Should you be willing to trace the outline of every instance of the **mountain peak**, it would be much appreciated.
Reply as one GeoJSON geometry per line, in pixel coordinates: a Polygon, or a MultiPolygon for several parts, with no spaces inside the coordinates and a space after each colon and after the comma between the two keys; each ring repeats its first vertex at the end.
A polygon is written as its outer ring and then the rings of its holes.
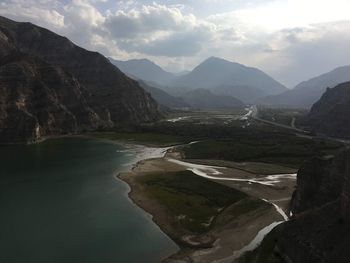
{"type": "Polygon", "coordinates": [[[210,57],[203,61],[200,65],[202,64],[206,64],[210,63],[210,64],[214,63],[229,64],[237,64],[241,65],[238,63],[232,62],[225,59],[213,56],[210,57]]]}
{"type": "Polygon", "coordinates": [[[200,64],[189,73],[173,81],[172,86],[177,87],[186,87],[191,89],[200,88],[209,89],[213,90],[221,86],[229,86],[234,88],[244,86],[251,91],[260,89],[259,95],[264,94],[277,94],[287,90],[284,86],[273,79],[265,73],[258,69],[246,66],[217,57],[212,56],[208,58],[200,64]]]}

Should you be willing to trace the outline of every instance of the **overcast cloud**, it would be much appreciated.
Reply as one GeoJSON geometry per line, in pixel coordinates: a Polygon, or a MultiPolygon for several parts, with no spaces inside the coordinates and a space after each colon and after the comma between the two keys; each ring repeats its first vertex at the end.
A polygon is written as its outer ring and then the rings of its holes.
{"type": "Polygon", "coordinates": [[[217,56],[251,66],[258,67],[290,87],[302,81],[340,66],[350,64],[350,53],[347,49],[350,45],[350,18],[348,14],[350,7],[350,0],[252,0],[186,0],[153,1],[143,0],[139,1],[85,0],[0,0],[0,14],[19,21],[29,21],[66,36],[79,45],[117,59],[148,58],[156,62],[169,71],[178,71],[190,69],[209,56],[217,56]]]}

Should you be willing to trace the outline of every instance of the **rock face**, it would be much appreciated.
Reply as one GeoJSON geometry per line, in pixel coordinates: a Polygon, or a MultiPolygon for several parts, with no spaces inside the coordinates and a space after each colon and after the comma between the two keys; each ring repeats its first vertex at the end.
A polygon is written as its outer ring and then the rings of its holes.
{"type": "Polygon", "coordinates": [[[346,82],[338,85],[332,89],[328,88],[319,101],[316,102],[312,107],[310,112],[305,121],[307,125],[311,126],[311,128],[317,132],[332,136],[343,137],[350,137],[350,82],[346,82]]]}
{"type": "Polygon", "coordinates": [[[86,90],[80,85],[78,81],[59,67],[54,67],[43,61],[35,57],[21,53],[14,52],[10,55],[1,58],[0,67],[0,138],[2,143],[9,142],[34,141],[40,139],[40,137],[50,135],[57,135],[65,133],[76,133],[85,130],[94,129],[104,124],[88,104],[86,100],[89,96],[86,90]]]}
{"type": "Polygon", "coordinates": [[[315,158],[306,162],[298,172],[297,188],[292,203],[292,210],[294,217],[289,221],[278,226],[263,243],[252,259],[244,262],[271,262],[316,263],[348,263],[350,256],[349,243],[350,245],[350,189],[349,185],[350,179],[350,150],[346,150],[331,158],[327,158],[323,159],[315,158]]]}
{"type": "Polygon", "coordinates": [[[1,112],[0,123],[0,143],[7,143],[25,141],[34,141],[43,136],[79,132],[83,130],[91,130],[101,127],[151,121],[155,120],[159,117],[158,106],[152,98],[135,81],[128,78],[104,57],[96,52],[90,52],[75,45],[67,39],[47,30],[28,23],[18,23],[0,16],[0,108],[1,112]]]}

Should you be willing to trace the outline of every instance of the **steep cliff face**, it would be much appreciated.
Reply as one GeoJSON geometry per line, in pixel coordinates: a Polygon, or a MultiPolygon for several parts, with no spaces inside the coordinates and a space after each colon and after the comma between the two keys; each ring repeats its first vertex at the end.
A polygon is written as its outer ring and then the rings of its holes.
{"type": "Polygon", "coordinates": [[[17,23],[0,17],[0,28],[4,28],[3,33],[7,35],[13,42],[18,49],[22,52],[34,55],[55,66],[59,66],[74,76],[92,95],[89,102],[102,119],[106,121],[110,120],[115,124],[135,122],[144,122],[156,120],[159,116],[158,107],[155,101],[139,86],[137,82],[129,78],[118,69],[106,58],[98,53],[88,51],[75,45],[66,38],[58,35],[46,29],[34,25],[30,23],[17,23]]]}
{"type": "Polygon", "coordinates": [[[346,172],[346,155],[344,151],[335,158],[331,157],[323,157],[325,158],[316,157],[305,162],[298,172],[297,183],[297,190],[295,193],[292,204],[292,211],[296,214],[321,207],[321,206],[337,199],[342,191],[344,182],[344,176],[346,172]]]}
{"type": "Polygon", "coordinates": [[[350,82],[339,84],[339,85],[331,89],[328,88],[319,101],[318,101],[313,105],[309,114],[306,119],[305,123],[311,126],[314,131],[322,133],[333,136],[346,137],[350,138],[350,82]]]}
{"type": "Polygon", "coordinates": [[[144,122],[156,120],[160,116],[157,105],[151,97],[132,80],[127,77],[122,73],[100,54],[90,52],[76,46],[67,39],[57,35],[47,30],[28,23],[19,23],[0,17],[0,143],[26,142],[39,140],[42,136],[76,133],[86,130],[93,130],[99,127],[109,127],[115,125],[144,122]]]}
{"type": "Polygon", "coordinates": [[[0,143],[10,142],[33,141],[40,139],[43,136],[82,132],[80,131],[94,129],[105,124],[87,103],[85,98],[89,96],[85,89],[80,85],[78,81],[58,67],[54,67],[39,59],[19,52],[15,52],[0,59],[0,143]]]}

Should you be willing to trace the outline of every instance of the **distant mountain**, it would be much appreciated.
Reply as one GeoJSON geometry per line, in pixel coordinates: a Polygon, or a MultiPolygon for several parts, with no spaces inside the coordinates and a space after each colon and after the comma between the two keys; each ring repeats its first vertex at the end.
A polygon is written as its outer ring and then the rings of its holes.
{"type": "Polygon", "coordinates": [[[143,81],[139,81],[141,87],[146,91],[150,93],[151,95],[158,103],[159,104],[172,109],[177,109],[186,108],[190,107],[183,99],[178,97],[172,96],[167,93],[166,92],[143,81]]]}
{"type": "Polygon", "coordinates": [[[73,133],[109,126],[144,122],[157,120],[160,116],[156,102],[139,86],[137,82],[127,77],[104,57],[96,52],[91,52],[74,45],[71,41],[48,30],[29,23],[19,23],[0,16],[0,143],[35,141],[45,136],[73,133]]]}
{"type": "Polygon", "coordinates": [[[350,82],[346,82],[338,85],[333,88],[328,88],[319,100],[313,105],[309,114],[306,119],[306,123],[312,127],[316,132],[320,132],[332,136],[345,137],[350,138],[350,82]]]}
{"type": "Polygon", "coordinates": [[[123,72],[130,77],[148,81],[156,82],[163,85],[167,84],[175,78],[175,75],[171,73],[165,71],[160,67],[153,62],[147,59],[136,59],[125,61],[121,61],[110,58],[110,61],[115,65],[123,72]]]}
{"type": "Polygon", "coordinates": [[[215,93],[220,93],[221,95],[234,94],[241,98],[250,98],[250,95],[257,99],[263,95],[272,94],[278,94],[286,91],[286,88],[281,84],[263,72],[258,69],[249,67],[222,59],[214,57],[211,57],[199,65],[189,73],[176,79],[168,85],[172,87],[180,87],[194,90],[200,88],[202,89],[215,90],[215,93]],[[230,88],[234,91],[229,91],[230,88]],[[226,87],[223,89],[219,87],[226,87]]]}
{"type": "Polygon", "coordinates": [[[196,89],[185,93],[182,97],[185,102],[193,108],[202,109],[227,109],[242,108],[246,105],[242,101],[230,96],[216,95],[208,90],[202,89],[196,89]]]}
{"type": "Polygon", "coordinates": [[[265,94],[261,89],[255,87],[249,86],[228,86],[222,85],[211,90],[214,94],[221,95],[226,95],[234,97],[243,101],[246,103],[253,104],[260,98],[266,96],[266,92],[265,94]]]}
{"type": "Polygon", "coordinates": [[[293,89],[285,92],[281,94],[273,96],[269,96],[260,100],[259,99],[259,104],[272,105],[294,107],[302,107],[307,108],[311,107],[313,103],[317,101],[325,91],[327,87],[333,88],[338,84],[343,82],[350,81],[350,66],[345,66],[337,68],[332,71],[311,79],[307,81],[302,82],[293,89]]]}

